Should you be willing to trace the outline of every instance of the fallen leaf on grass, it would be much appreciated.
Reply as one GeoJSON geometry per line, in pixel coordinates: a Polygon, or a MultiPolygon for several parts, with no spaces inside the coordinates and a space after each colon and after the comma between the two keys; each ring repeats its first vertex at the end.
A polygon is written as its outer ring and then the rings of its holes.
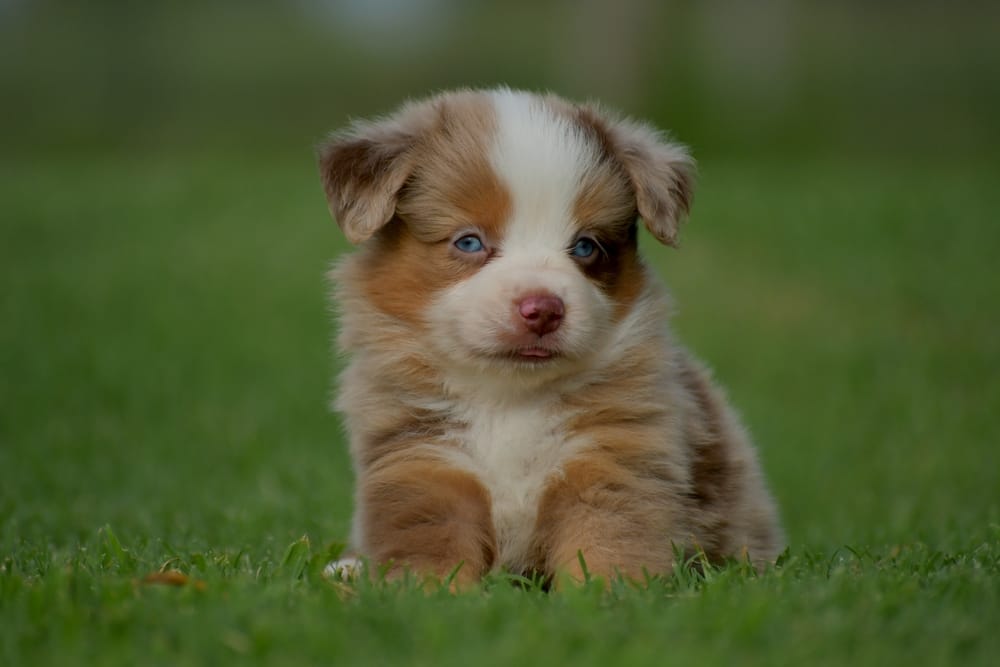
{"type": "Polygon", "coordinates": [[[142,580],[142,584],[181,586],[192,585],[197,591],[205,590],[206,586],[205,581],[190,578],[189,576],[177,570],[166,570],[148,574],[142,580]]]}

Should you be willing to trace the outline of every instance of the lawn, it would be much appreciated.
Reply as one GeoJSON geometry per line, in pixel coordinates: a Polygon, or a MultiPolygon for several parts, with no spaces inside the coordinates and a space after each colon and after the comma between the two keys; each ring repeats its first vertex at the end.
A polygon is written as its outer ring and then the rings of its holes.
{"type": "Polygon", "coordinates": [[[983,164],[940,162],[931,169],[895,162],[704,160],[694,214],[677,251],[645,245],[677,299],[675,325],[685,342],[712,365],[756,437],[787,528],[790,548],[776,569],[756,577],[737,565],[699,575],[680,567],[673,577],[641,588],[591,586],[550,594],[496,577],[468,594],[423,593],[411,585],[335,584],[319,576],[322,565],[347,535],[352,481],[341,426],[327,408],[334,369],[324,269],[346,247],[328,216],[307,150],[294,158],[222,154],[118,155],[0,161],[0,596],[0,665],[135,664],[518,664],[994,664],[1000,649],[1000,321],[995,253],[1000,249],[1000,170],[983,164]],[[158,571],[176,570],[188,577],[184,586],[145,582],[158,571]]]}

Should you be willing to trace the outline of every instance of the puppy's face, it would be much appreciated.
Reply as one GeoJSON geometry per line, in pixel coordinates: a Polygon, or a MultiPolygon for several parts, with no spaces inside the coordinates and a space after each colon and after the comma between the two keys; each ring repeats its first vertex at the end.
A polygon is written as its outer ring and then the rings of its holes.
{"type": "Polygon", "coordinates": [[[590,108],[573,106],[560,100],[507,91],[452,93],[406,107],[386,121],[359,125],[332,140],[323,150],[321,166],[332,211],[350,240],[364,244],[359,288],[378,310],[408,324],[433,358],[444,359],[448,367],[549,377],[575,365],[600,349],[642,290],[644,278],[637,255],[635,222],[640,215],[650,230],[662,241],[673,244],[680,216],[686,211],[690,195],[690,161],[683,149],[667,143],[644,126],[610,120],[590,108]]]}

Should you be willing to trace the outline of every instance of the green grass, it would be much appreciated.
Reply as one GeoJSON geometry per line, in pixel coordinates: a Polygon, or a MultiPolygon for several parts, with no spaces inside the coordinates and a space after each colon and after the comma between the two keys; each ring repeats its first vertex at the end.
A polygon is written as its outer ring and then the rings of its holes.
{"type": "Polygon", "coordinates": [[[587,587],[550,594],[495,578],[469,594],[423,593],[410,584],[340,586],[323,580],[318,571],[346,536],[350,509],[350,472],[339,421],[326,410],[331,389],[330,328],[323,271],[344,245],[327,216],[309,156],[296,159],[202,155],[23,160],[0,165],[0,580],[0,664],[227,664],[242,658],[268,664],[712,664],[991,664],[1000,650],[1000,344],[995,253],[1000,247],[998,170],[981,165],[935,165],[933,170],[891,163],[705,163],[694,216],[679,252],[647,247],[674,292],[680,336],[713,366],[754,433],[785,520],[791,548],[778,569],[755,577],[736,565],[698,575],[685,569],[644,589],[587,587]],[[179,587],[143,584],[145,575],[165,568],[183,571],[194,583],[179,587]]]}

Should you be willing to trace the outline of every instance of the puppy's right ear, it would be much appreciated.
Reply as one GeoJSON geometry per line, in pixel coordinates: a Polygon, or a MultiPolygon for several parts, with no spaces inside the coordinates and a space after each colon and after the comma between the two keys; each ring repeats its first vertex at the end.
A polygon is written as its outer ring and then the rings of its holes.
{"type": "Polygon", "coordinates": [[[409,106],[390,118],[374,122],[357,122],[345,131],[333,135],[319,148],[318,156],[320,172],[330,211],[348,240],[355,245],[367,240],[391,219],[395,211],[398,194],[414,168],[413,147],[429,126],[429,114],[417,106],[409,106]]]}

